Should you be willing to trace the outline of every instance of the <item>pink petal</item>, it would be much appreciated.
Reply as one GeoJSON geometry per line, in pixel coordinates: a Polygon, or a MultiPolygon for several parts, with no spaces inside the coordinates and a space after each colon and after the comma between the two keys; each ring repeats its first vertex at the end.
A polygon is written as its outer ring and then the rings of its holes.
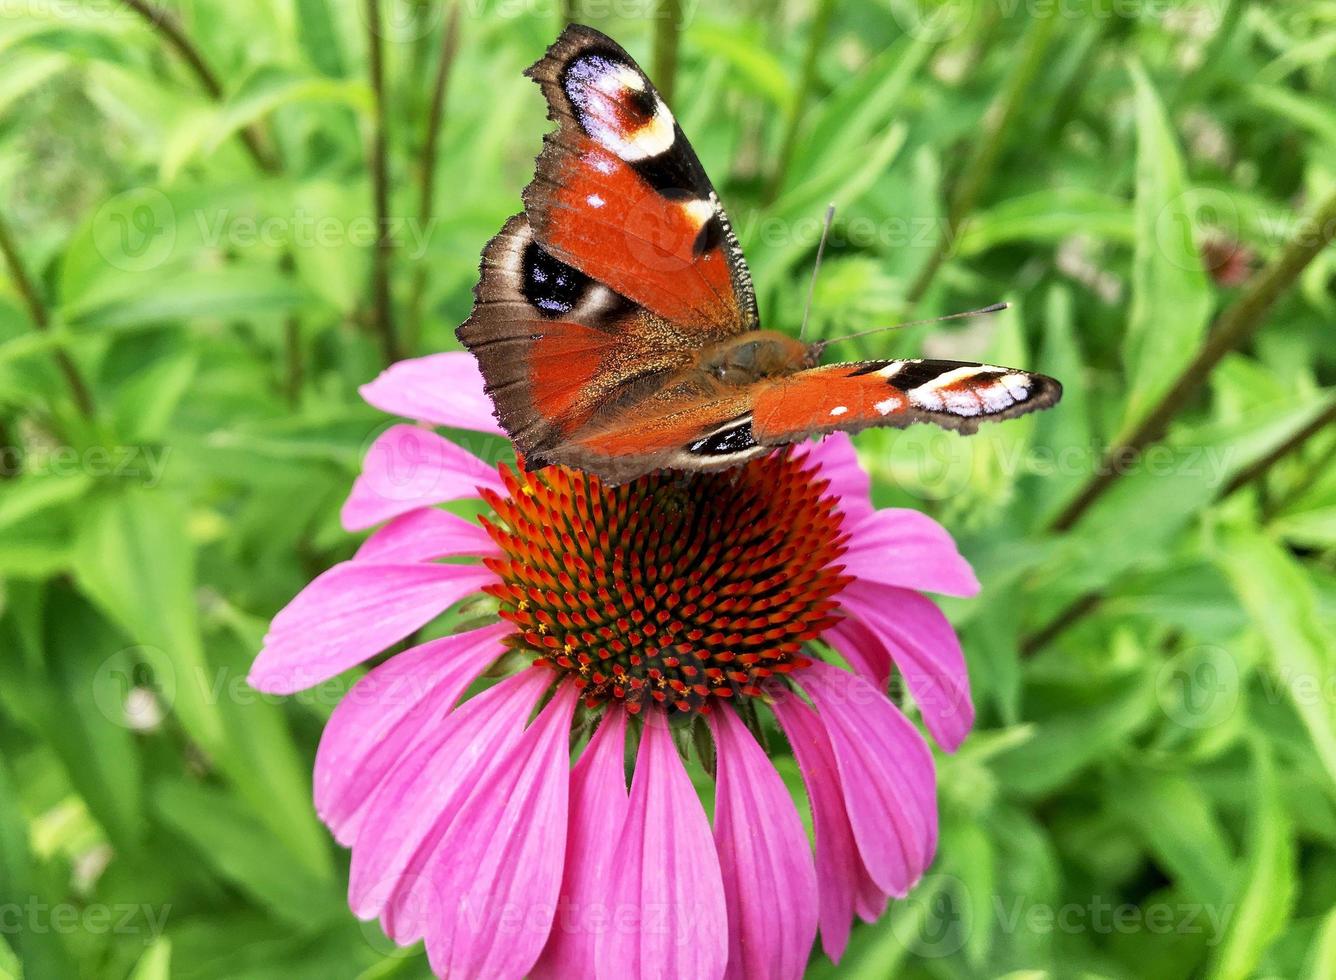
{"type": "Polygon", "coordinates": [[[486,394],[476,360],[468,352],[446,352],[398,362],[385,370],[374,380],[358,389],[366,402],[388,413],[433,424],[494,434],[505,434],[495,419],[492,401],[486,394]]]}
{"type": "Polygon", "coordinates": [[[914,727],[886,697],[862,677],[817,661],[793,676],[813,699],[831,741],[845,796],[845,806],[862,858],[874,883],[884,892],[903,897],[920,877],[932,859],[938,837],[934,763],[925,742],[914,727]]]}
{"type": "Polygon", "coordinates": [[[618,839],[612,874],[611,923],[598,936],[596,964],[598,980],[716,980],[724,975],[728,960],[727,913],[719,862],[704,809],[678,755],[664,715],[657,711],[646,714],[625,823],[618,839]]]}
{"type": "Polygon", "coordinates": [[[845,525],[853,535],[843,559],[846,573],[862,579],[900,587],[964,597],[975,596],[981,588],[971,567],[959,553],[952,537],[941,525],[926,515],[910,509],[884,509],[869,512],[845,525]]]}
{"type": "Polygon", "coordinates": [[[504,680],[460,705],[433,731],[418,741],[386,776],[366,805],[367,812],[353,848],[348,904],[360,919],[380,916],[389,936],[403,945],[419,939],[439,904],[434,882],[420,872],[460,807],[488,770],[487,762],[504,754],[520,738],[535,704],[552,683],[554,674],[544,668],[531,668],[504,680]]]}
{"type": "Polygon", "coordinates": [[[328,679],[378,653],[425,625],[449,606],[495,580],[494,574],[480,566],[345,562],[324,571],[275,616],[247,680],[254,689],[276,694],[290,694],[328,679]]]}
{"type": "Polygon", "coordinates": [[[395,518],[369,536],[356,553],[354,561],[405,562],[426,561],[446,557],[499,555],[500,551],[484,529],[457,516],[434,507],[423,507],[395,518]]]}
{"type": "Polygon", "coordinates": [[[717,747],[717,789],[714,833],[727,903],[730,953],[727,976],[736,980],[798,979],[803,975],[817,927],[818,891],[810,844],[789,792],[769,758],[732,709],[722,706],[709,716],[717,747]]]}
{"type": "Polygon", "coordinates": [[[546,944],[562,880],[568,813],[570,727],[578,690],[570,683],[563,685],[515,745],[483,762],[488,773],[458,810],[422,872],[443,900],[426,926],[426,944],[431,966],[438,976],[504,980],[525,976],[546,944]]]}
{"type": "Polygon", "coordinates": [[[512,628],[503,623],[434,640],[398,654],[366,675],[343,698],[325,726],[315,761],[314,794],[317,812],[342,845],[349,846],[357,835],[368,799],[387,774],[410,752],[413,745],[440,726],[466,688],[505,651],[500,641],[512,628]]]}
{"type": "Polygon", "coordinates": [[[820,900],[820,920],[823,948],[832,962],[838,962],[846,946],[856,908],[858,883],[866,874],[846,811],[835,756],[825,728],[814,711],[797,697],[782,697],[773,702],[772,708],[794,751],[812,808],[816,845],[816,870],[820,900]]]}
{"type": "Polygon", "coordinates": [[[478,496],[478,487],[488,487],[504,495],[506,491],[495,469],[467,451],[433,432],[411,425],[396,425],[387,430],[374,441],[365,458],[362,471],[342,509],[341,516],[344,527],[349,531],[362,530],[416,509],[448,501],[478,496]]]}
{"type": "Polygon", "coordinates": [[[821,638],[832,646],[856,671],[869,679],[879,689],[884,690],[888,684],[892,665],[892,657],[879,635],[857,618],[846,617],[825,632],[821,638]]]}
{"type": "Polygon", "coordinates": [[[841,496],[840,508],[847,516],[847,520],[856,520],[872,510],[870,495],[870,478],[858,461],[852,440],[847,433],[834,433],[813,444],[805,445],[808,460],[819,464],[822,478],[830,480],[829,492],[841,496]]]}
{"type": "Polygon", "coordinates": [[[870,629],[887,649],[900,671],[934,739],[948,751],[955,751],[971,729],[975,718],[964,655],[954,629],[935,603],[916,592],[857,580],[845,588],[839,597],[843,608],[870,629]]]}
{"type": "Polygon", "coordinates": [[[549,943],[530,974],[531,980],[563,980],[570,977],[587,977],[595,974],[597,934],[607,928],[609,884],[615,847],[612,842],[619,841],[628,803],[625,775],[626,712],[614,706],[607,709],[603,720],[572,772],[570,818],[566,848],[564,880],[549,943]]]}

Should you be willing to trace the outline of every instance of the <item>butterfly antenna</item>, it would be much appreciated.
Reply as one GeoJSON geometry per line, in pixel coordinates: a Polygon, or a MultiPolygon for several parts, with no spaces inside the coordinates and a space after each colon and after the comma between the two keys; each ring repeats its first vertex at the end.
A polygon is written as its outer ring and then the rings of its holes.
{"type": "Polygon", "coordinates": [[[824,339],[813,345],[819,353],[828,345],[894,329],[900,329],[944,321],[967,318],[998,312],[1008,307],[1007,302],[999,302],[977,309],[875,328],[835,338],[824,339]]]}
{"type": "Polygon", "coordinates": [[[803,339],[809,318],[813,302],[816,283],[836,207],[834,203],[830,203],[825,214],[823,230],[819,242],[814,266],[799,333],[799,340],[803,339]]]}

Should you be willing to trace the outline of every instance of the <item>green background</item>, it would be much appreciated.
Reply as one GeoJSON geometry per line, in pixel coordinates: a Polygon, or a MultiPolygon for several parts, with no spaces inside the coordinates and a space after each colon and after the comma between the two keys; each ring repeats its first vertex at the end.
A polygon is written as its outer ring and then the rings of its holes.
{"type": "MultiPolygon", "coordinates": [[[[1040,368],[1067,385],[1061,407],[966,438],[928,431],[866,432],[857,440],[879,503],[926,509],[953,530],[984,583],[980,598],[945,604],[964,637],[981,723],[956,756],[939,758],[942,848],[925,884],[876,925],[858,927],[839,970],[814,955],[812,976],[1336,977],[1336,493],[1333,342],[1336,206],[1336,2],[987,0],[932,3],[588,0],[581,18],[616,36],[660,82],[727,204],[752,266],[767,326],[796,331],[825,203],[841,206],[814,303],[813,334],[826,336],[1009,300],[999,316],[885,333],[834,349],[844,357],[929,353],[1040,368]],[[1102,479],[1103,457],[1127,441],[1152,447],[1102,479]]],[[[312,577],[355,548],[336,517],[368,442],[389,423],[355,394],[385,363],[386,338],[411,355],[454,348],[453,328],[468,312],[480,247],[516,209],[546,125],[539,90],[521,76],[572,12],[554,0],[382,2],[383,87],[372,84],[365,0],[197,0],[155,9],[103,0],[11,0],[0,12],[0,447],[0,977],[424,977],[422,952],[400,953],[344,907],[345,858],[313,817],[308,773],[320,729],[348,680],[290,700],[256,696],[243,680],[269,618],[312,577]],[[376,300],[372,147],[384,126],[388,303],[376,300]],[[434,168],[428,166],[433,92],[446,79],[434,168]]],[[[462,441],[495,460],[506,445],[475,434],[462,441]]]]}

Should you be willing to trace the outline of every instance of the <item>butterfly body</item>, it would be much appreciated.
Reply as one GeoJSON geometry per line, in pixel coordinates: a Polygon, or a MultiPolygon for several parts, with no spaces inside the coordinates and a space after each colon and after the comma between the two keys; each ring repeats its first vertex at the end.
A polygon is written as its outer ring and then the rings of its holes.
{"type": "Polygon", "coordinates": [[[598,31],[572,24],[529,73],[542,86],[556,130],[546,136],[534,179],[523,194],[525,206],[484,249],[474,311],[457,334],[477,358],[500,421],[531,468],[556,463],[582,468],[614,484],[663,467],[697,470],[721,469],[759,457],[779,446],[836,431],[927,421],[969,433],[983,420],[1009,417],[1056,403],[1062,388],[1051,378],[1008,368],[938,360],[892,360],[820,365],[822,346],[761,328],[751,278],[730,221],[692,148],[654,86],[625,51],[598,31]]]}

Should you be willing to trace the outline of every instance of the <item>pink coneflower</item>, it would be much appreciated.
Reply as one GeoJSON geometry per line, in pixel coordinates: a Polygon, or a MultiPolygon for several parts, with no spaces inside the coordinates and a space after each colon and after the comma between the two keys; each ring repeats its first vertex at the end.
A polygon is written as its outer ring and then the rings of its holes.
{"type": "MultiPolygon", "coordinates": [[[[403,945],[424,938],[433,970],[448,977],[800,977],[819,927],[827,955],[839,959],[856,915],[870,922],[913,886],[932,860],[938,838],[934,763],[923,737],[885,692],[894,664],[932,737],[947,750],[956,749],[974,721],[964,662],[954,630],[922,591],[971,596],[978,582],[942,527],[915,511],[873,509],[867,481],[845,436],[711,475],[656,474],[612,489],[575,470],[493,467],[423,426],[397,425],[374,442],[342,514],[350,531],[379,526],[353,558],[323,573],[276,616],[249,680],[260,691],[291,693],[330,678],[403,640],[471,596],[476,626],[399,652],[358,681],[331,717],[316,759],[315,800],[320,816],[352,854],[350,907],[403,945]],[[816,847],[758,736],[773,717],[793,748],[811,806],[816,847]],[[712,825],[683,759],[715,776],[712,825]],[[481,497],[485,516],[475,525],[436,505],[481,497]]],[[[425,423],[497,433],[472,357],[451,352],[397,364],[362,390],[372,406],[425,423]]]]}

